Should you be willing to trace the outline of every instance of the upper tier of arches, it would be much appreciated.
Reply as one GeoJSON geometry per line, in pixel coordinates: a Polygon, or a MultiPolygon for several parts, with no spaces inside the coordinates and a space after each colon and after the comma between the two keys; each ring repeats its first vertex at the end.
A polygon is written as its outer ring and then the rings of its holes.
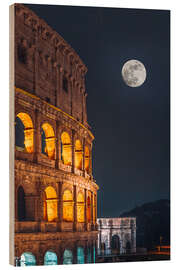
{"type": "Polygon", "coordinates": [[[84,139],[79,137],[70,130],[61,130],[55,134],[55,129],[52,124],[47,121],[40,122],[40,126],[36,129],[31,116],[26,112],[20,112],[16,114],[15,123],[15,142],[16,150],[26,153],[32,154],[38,151],[42,155],[46,158],[50,160],[59,160],[61,164],[68,168],[73,166],[75,169],[86,172],[87,174],[91,174],[91,145],[87,144],[84,139]]]}

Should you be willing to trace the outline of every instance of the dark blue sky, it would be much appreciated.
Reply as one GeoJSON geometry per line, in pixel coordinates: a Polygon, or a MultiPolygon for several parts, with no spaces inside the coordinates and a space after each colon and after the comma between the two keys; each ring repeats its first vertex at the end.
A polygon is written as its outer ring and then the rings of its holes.
{"type": "Polygon", "coordinates": [[[170,135],[169,131],[170,123],[170,46],[169,42],[170,34],[170,11],[108,8],[93,8],[38,5],[28,5],[38,16],[42,18],[68,42],[75,50],[89,69],[86,78],[88,120],[95,138],[93,152],[93,174],[100,188],[98,194],[98,217],[109,216],[113,217],[118,216],[121,212],[150,201],[169,198],[170,180],[170,135]],[[147,73],[147,79],[142,86],[135,88],[127,87],[121,78],[121,70],[124,62],[131,59],[136,59],[144,63],[147,73]]]}

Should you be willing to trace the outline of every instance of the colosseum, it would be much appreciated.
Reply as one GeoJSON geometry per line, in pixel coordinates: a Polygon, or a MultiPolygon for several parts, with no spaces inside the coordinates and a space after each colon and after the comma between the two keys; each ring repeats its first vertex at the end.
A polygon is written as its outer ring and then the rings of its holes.
{"type": "Polygon", "coordinates": [[[15,123],[14,127],[15,133],[15,157],[14,168],[15,193],[14,254],[14,265],[18,266],[31,265],[42,265],[82,263],[95,262],[98,230],[97,225],[97,194],[98,186],[92,174],[92,146],[94,137],[87,122],[85,77],[87,68],[74,50],[63,38],[27,7],[21,4],[14,4],[15,31],[14,44],[15,64],[14,72],[15,92],[15,123]]]}

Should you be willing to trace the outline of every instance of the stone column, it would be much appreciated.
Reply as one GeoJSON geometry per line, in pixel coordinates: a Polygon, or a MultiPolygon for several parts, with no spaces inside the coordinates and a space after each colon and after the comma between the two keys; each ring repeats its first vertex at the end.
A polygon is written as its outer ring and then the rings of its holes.
{"type": "Polygon", "coordinates": [[[60,97],[60,66],[55,63],[56,73],[56,97],[55,104],[58,108],[59,107],[60,97]]]}
{"type": "Polygon", "coordinates": [[[88,241],[85,241],[84,250],[84,259],[85,265],[88,261],[88,241]]]}
{"type": "Polygon", "coordinates": [[[39,196],[37,195],[38,196],[34,196],[34,212],[35,210],[34,217],[35,221],[39,221],[39,215],[38,211],[39,205],[39,196]]]}
{"type": "Polygon", "coordinates": [[[97,192],[95,195],[95,219],[96,231],[97,229],[97,225],[98,227],[97,222],[97,192]]]}
{"type": "Polygon", "coordinates": [[[92,172],[92,143],[91,146],[90,152],[89,163],[89,174],[91,178],[92,179],[93,179],[92,172]]]}
{"type": "Polygon", "coordinates": [[[53,66],[55,70],[54,73],[55,71],[56,77],[56,85],[55,88],[56,86],[55,93],[55,105],[57,108],[57,104],[59,99],[59,68],[56,61],[53,63],[53,66]]]}
{"type": "Polygon", "coordinates": [[[59,133],[60,121],[56,121],[56,167],[58,170],[59,166],[59,160],[61,160],[60,143],[60,138],[59,134],[60,135],[59,133]]]}
{"type": "Polygon", "coordinates": [[[26,194],[25,197],[25,203],[26,219],[28,221],[34,221],[35,219],[35,202],[34,195],[30,194],[26,194]]]}
{"type": "Polygon", "coordinates": [[[76,229],[77,225],[77,198],[76,189],[76,185],[74,185],[73,188],[73,195],[74,199],[73,197],[74,205],[73,214],[74,218],[73,229],[75,232],[77,228],[76,229]]]}
{"type": "Polygon", "coordinates": [[[82,151],[82,167],[83,175],[85,178],[85,145],[86,141],[85,143],[85,138],[83,138],[83,142],[82,149],[83,153],[82,151]]]}
{"type": "Polygon", "coordinates": [[[70,90],[69,88],[69,90],[71,94],[70,101],[70,114],[73,115],[73,93],[72,95],[73,89],[73,78],[71,74],[69,77],[70,78],[69,83],[70,90]]]}
{"type": "Polygon", "coordinates": [[[94,263],[94,241],[92,241],[91,244],[90,249],[91,247],[91,262],[94,263]]]}
{"type": "Polygon", "coordinates": [[[40,118],[38,110],[36,108],[35,113],[35,121],[34,126],[35,124],[34,137],[34,162],[37,162],[38,160],[38,156],[41,152],[42,148],[41,150],[41,133],[40,118]]]}
{"type": "Polygon", "coordinates": [[[93,221],[93,192],[91,192],[91,230],[95,229],[94,228],[93,221]]]}
{"type": "Polygon", "coordinates": [[[64,183],[60,182],[58,184],[58,210],[57,208],[58,212],[58,216],[59,230],[62,231],[62,227],[63,215],[63,204],[62,189],[63,184],[64,183]]]}
{"type": "Polygon", "coordinates": [[[87,228],[87,189],[84,189],[84,229],[86,232],[87,228]]]}
{"type": "Polygon", "coordinates": [[[77,264],[77,248],[75,243],[73,250],[73,264],[77,264]]]}
{"type": "Polygon", "coordinates": [[[63,74],[63,70],[62,66],[58,65],[57,70],[58,77],[57,78],[57,82],[56,97],[57,99],[56,104],[57,108],[58,106],[59,108],[62,101],[61,100],[62,86],[63,74]]]}
{"type": "Polygon", "coordinates": [[[36,35],[35,37],[35,41],[34,56],[34,91],[33,91],[36,96],[38,93],[38,78],[39,74],[37,73],[39,73],[38,68],[39,70],[38,65],[38,60],[39,56],[38,47],[38,36],[39,35],[35,34],[36,35]]]}
{"type": "Polygon", "coordinates": [[[75,143],[74,139],[75,135],[75,131],[73,129],[72,132],[72,173],[74,173],[75,163],[75,143]]]}

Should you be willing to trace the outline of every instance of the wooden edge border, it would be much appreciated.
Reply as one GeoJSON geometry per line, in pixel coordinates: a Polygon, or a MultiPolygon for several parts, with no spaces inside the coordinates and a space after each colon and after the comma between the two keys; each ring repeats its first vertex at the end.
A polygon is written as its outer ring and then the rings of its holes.
{"type": "Polygon", "coordinates": [[[14,197],[14,139],[15,141],[14,134],[14,71],[15,73],[14,66],[14,52],[15,24],[15,8],[14,4],[9,6],[9,262],[11,265],[15,265],[14,256],[15,252],[13,251],[15,250],[14,243],[14,220],[15,216],[14,213],[15,205],[14,207],[15,202],[14,197]]]}

